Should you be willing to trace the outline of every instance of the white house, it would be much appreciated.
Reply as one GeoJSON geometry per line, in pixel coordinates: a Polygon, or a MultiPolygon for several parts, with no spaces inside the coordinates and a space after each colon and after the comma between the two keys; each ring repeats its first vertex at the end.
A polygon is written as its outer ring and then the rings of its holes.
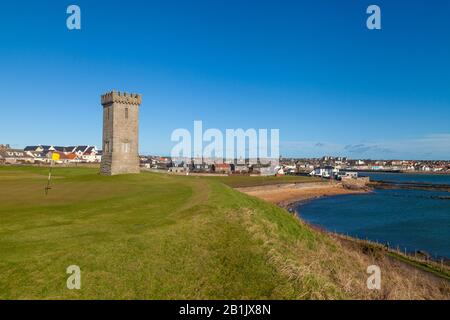
{"type": "Polygon", "coordinates": [[[335,168],[332,166],[326,166],[322,167],[318,167],[313,170],[310,174],[312,176],[318,176],[326,178],[334,177],[335,175],[336,177],[339,172],[339,169],[335,168]]]}
{"type": "MultiPolygon", "coordinates": [[[[98,152],[95,146],[88,146],[84,151],[81,156],[81,159],[86,162],[99,162],[98,152]]],[[[100,160],[101,162],[101,157],[100,160]]]]}

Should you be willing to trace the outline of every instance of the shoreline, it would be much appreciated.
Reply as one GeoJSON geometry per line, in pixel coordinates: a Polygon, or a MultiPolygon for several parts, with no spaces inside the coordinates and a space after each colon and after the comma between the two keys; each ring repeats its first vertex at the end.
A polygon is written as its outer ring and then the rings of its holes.
{"type": "Polygon", "coordinates": [[[439,184],[416,182],[402,182],[388,181],[378,180],[376,181],[371,181],[369,184],[370,187],[374,189],[395,189],[418,190],[441,191],[450,192],[450,185],[446,184],[439,184]]]}
{"type": "Polygon", "coordinates": [[[330,231],[320,226],[312,224],[303,219],[298,209],[298,206],[320,198],[340,195],[352,195],[365,194],[373,192],[372,188],[353,190],[344,188],[341,183],[337,182],[328,183],[319,182],[317,183],[308,183],[252,187],[236,188],[239,191],[258,198],[272,203],[286,210],[291,214],[295,214],[301,221],[317,231],[325,233],[344,244],[349,243],[354,246],[361,247],[369,247],[375,250],[382,251],[388,256],[409,266],[411,266],[444,279],[450,280],[450,274],[449,267],[450,259],[446,257],[440,260],[436,260],[429,256],[417,257],[418,252],[413,254],[401,252],[397,249],[389,247],[382,243],[374,242],[367,239],[362,239],[330,231]]]}
{"type": "Polygon", "coordinates": [[[341,169],[344,171],[356,172],[365,173],[386,174],[407,174],[428,175],[450,175],[450,171],[442,171],[444,172],[436,171],[419,171],[399,170],[367,170],[347,169],[341,169]]]}
{"type": "Polygon", "coordinates": [[[277,205],[285,209],[289,209],[304,202],[308,202],[317,199],[328,196],[364,194],[372,192],[372,188],[348,189],[343,186],[342,183],[334,181],[330,181],[328,182],[320,182],[284,184],[235,188],[239,191],[277,205]]]}

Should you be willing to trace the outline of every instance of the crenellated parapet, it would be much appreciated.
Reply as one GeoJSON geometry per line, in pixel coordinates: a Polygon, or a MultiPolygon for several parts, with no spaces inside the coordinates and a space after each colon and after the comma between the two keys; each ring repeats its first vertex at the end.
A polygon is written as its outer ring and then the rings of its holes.
{"type": "Polygon", "coordinates": [[[101,96],[101,103],[104,107],[113,103],[117,103],[135,105],[140,105],[142,100],[142,99],[141,95],[137,94],[129,93],[124,92],[112,91],[101,96]]]}

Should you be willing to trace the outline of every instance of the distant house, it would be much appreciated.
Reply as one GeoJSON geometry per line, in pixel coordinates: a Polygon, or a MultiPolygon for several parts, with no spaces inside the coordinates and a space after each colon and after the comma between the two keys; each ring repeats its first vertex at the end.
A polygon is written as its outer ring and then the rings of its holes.
{"type": "Polygon", "coordinates": [[[285,175],[285,169],[284,171],[283,167],[276,167],[276,175],[285,175]]]}
{"type": "Polygon", "coordinates": [[[71,163],[80,162],[80,160],[77,155],[78,154],[73,153],[69,153],[57,151],[55,151],[47,153],[47,157],[48,159],[52,159],[53,154],[58,154],[60,159],[54,162],[61,164],[71,163]]]}
{"type": "Polygon", "coordinates": [[[88,146],[78,146],[73,150],[71,151],[79,156],[79,158],[83,158],[82,157],[85,152],[90,147],[88,146]]]}
{"type": "Polygon", "coordinates": [[[89,146],[91,147],[87,147],[81,156],[81,159],[87,162],[98,162],[98,158],[97,156],[98,152],[94,146],[89,146]]]}
{"type": "Polygon", "coordinates": [[[289,174],[292,175],[297,173],[298,171],[297,166],[295,165],[287,165],[283,167],[285,174],[289,174]]]}
{"type": "Polygon", "coordinates": [[[231,165],[226,163],[219,163],[214,165],[214,171],[217,173],[221,173],[230,174],[232,171],[231,165]]]}
{"type": "Polygon", "coordinates": [[[95,157],[96,158],[96,162],[101,162],[102,157],[103,153],[103,150],[97,150],[97,153],[95,157]]]}
{"type": "Polygon", "coordinates": [[[24,149],[24,151],[29,152],[41,152],[45,150],[40,146],[26,146],[24,149]]]}
{"type": "Polygon", "coordinates": [[[312,176],[318,176],[326,178],[331,178],[337,176],[339,170],[335,168],[332,166],[325,166],[321,167],[318,167],[313,170],[310,174],[312,176]]]}
{"type": "Polygon", "coordinates": [[[194,171],[198,171],[207,172],[212,170],[212,165],[204,163],[198,163],[194,164],[194,171]]]}
{"type": "Polygon", "coordinates": [[[47,160],[45,153],[41,151],[25,151],[29,156],[33,158],[35,164],[36,163],[40,163],[47,162],[48,158],[47,160]]]}
{"type": "Polygon", "coordinates": [[[169,173],[183,173],[187,172],[187,169],[184,167],[170,167],[168,170],[169,173]]]}
{"type": "MultiPolygon", "coordinates": [[[[42,148],[42,151],[46,152],[46,153],[51,151],[55,151],[54,147],[52,146],[44,145],[39,146],[42,148]]],[[[37,151],[39,151],[38,149],[37,151]]]]}
{"type": "Polygon", "coordinates": [[[78,156],[74,153],[68,153],[64,154],[64,159],[68,161],[66,162],[77,162],[77,160],[79,160],[78,156]]]}
{"type": "Polygon", "coordinates": [[[8,148],[10,149],[2,149],[0,152],[2,157],[3,163],[11,164],[30,163],[34,163],[34,161],[33,157],[28,154],[22,149],[14,149],[8,148]]]}
{"type": "Polygon", "coordinates": [[[4,164],[5,162],[5,158],[4,149],[0,148],[0,164],[4,164]]]}
{"type": "Polygon", "coordinates": [[[350,172],[346,171],[348,172],[341,172],[338,174],[338,178],[343,179],[347,178],[351,178],[355,179],[358,178],[358,172],[350,172]]]}
{"type": "Polygon", "coordinates": [[[55,146],[53,147],[55,151],[62,153],[66,153],[67,152],[66,147],[59,146],[55,146]]]}
{"type": "Polygon", "coordinates": [[[248,165],[244,164],[236,164],[234,167],[234,171],[235,173],[239,173],[244,174],[242,173],[247,173],[249,172],[249,168],[248,165]]]}

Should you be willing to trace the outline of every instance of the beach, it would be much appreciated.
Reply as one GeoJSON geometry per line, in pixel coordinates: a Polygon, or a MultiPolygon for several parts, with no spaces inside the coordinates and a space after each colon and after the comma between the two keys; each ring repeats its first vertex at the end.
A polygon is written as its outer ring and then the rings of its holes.
{"type": "Polygon", "coordinates": [[[314,199],[326,196],[367,193],[368,189],[352,190],[344,188],[341,183],[334,181],[328,182],[298,183],[272,185],[251,187],[237,188],[239,191],[286,208],[295,203],[314,199]]]}

